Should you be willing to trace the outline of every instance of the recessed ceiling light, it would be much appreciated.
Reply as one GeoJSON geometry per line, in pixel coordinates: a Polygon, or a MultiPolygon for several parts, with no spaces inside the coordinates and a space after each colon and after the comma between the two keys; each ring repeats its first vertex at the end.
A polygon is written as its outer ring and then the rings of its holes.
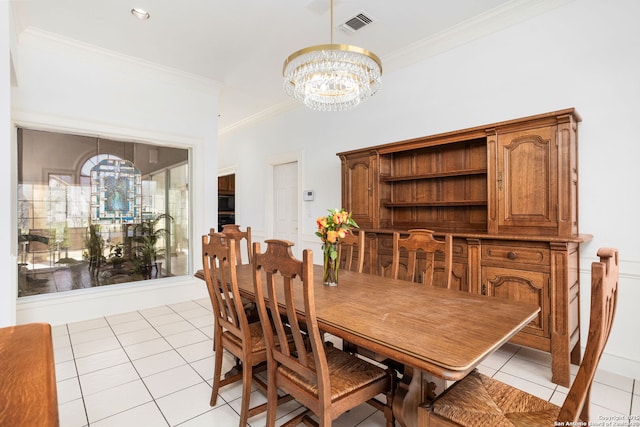
{"type": "Polygon", "coordinates": [[[131,14],[141,20],[146,20],[150,18],[150,14],[146,11],[142,9],[138,8],[135,8],[131,9],[131,14]]]}

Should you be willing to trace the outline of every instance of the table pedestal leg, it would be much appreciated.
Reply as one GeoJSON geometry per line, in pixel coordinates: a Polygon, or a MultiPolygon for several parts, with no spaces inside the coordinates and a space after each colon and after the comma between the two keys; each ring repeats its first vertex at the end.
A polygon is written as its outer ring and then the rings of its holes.
{"type": "Polygon", "coordinates": [[[395,394],[393,404],[393,412],[396,419],[403,427],[414,427],[418,425],[418,409],[419,405],[428,400],[434,398],[446,388],[445,380],[433,376],[420,370],[405,366],[403,376],[399,382],[395,394]]]}

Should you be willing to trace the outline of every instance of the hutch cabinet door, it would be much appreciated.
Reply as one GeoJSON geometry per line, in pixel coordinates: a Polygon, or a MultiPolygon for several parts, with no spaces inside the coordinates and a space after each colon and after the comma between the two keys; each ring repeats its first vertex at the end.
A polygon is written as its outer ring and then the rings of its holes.
{"type": "Polygon", "coordinates": [[[358,155],[346,157],[342,157],[342,207],[346,210],[352,213],[352,218],[356,221],[360,228],[373,228],[378,227],[377,220],[377,209],[379,209],[379,204],[374,187],[377,178],[376,167],[376,154],[363,153],[358,155]]]}
{"type": "Polygon", "coordinates": [[[550,337],[549,319],[550,315],[550,278],[548,273],[535,271],[517,270],[512,268],[490,267],[482,267],[482,277],[481,294],[490,296],[506,298],[539,306],[541,310],[538,315],[528,326],[523,329],[523,333],[541,337],[550,337]]]}
{"type": "Polygon", "coordinates": [[[556,127],[551,126],[502,134],[497,135],[497,166],[496,170],[498,210],[498,233],[514,233],[556,235],[558,230],[557,205],[558,197],[556,127]]]}

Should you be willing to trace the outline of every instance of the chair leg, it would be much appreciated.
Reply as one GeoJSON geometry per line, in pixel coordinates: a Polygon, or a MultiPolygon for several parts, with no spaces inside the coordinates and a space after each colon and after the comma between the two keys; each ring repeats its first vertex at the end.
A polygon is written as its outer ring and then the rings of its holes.
{"type": "Polygon", "coordinates": [[[397,378],[396,373],[393,369],[389,368],[387,370],[389,376],[390,386],[388,391],[386,394],[386,404],[384,408],[384,412],[385,418],[387,422],[387,427],[395,427],[395,417],[393,413],[393,401],[395,396],[395,392],[397,385],[397,378]]]}
{"type": "Polygon", "coordinates": [[[278,403],[278,388],[276,382],[275,370],[274,372],[270,367],[268,367],[267,384],[267,414],[266,427],[275,427],[276,414],[278,403]]]}
{"type": "Polygon", "coordinates": [[[210,403],[210,406],[215,406],[217,399],[221,381],[222,369],[222,364],[223,352],[222,345],[220,337],[216,330],[214,341],[214,368],[213,385],[210,403]]]}
{"type": "Polygon", "coordinates": [[[240,419],[240,426],[246,426],[247,422],[250,405],[251,393],[252,375],[253,375],[251,363],[247,363],[243,365],[242,380],[242,387],[240,419]]]}
{"type": "Polygon", "coordinates": [[[583,420],[589,420],[590,418],[590,404],[591,386],[589,386],[586,395],[584,404],[580,414],[580,419],[583,420]]]}

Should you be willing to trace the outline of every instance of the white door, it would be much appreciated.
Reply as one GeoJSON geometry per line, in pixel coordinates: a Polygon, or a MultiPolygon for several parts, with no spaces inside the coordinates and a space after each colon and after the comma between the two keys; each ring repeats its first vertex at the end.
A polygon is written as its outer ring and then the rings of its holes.
{"type": "Polygon", "coordinates": [[[290,241],[294,243],[293,253],[299,257],[298,244],[298,178],[297,174],[298,162],[291,162],[273,166],[273,175],[274,214],[273,221],[274,238],[290,241]]]}

